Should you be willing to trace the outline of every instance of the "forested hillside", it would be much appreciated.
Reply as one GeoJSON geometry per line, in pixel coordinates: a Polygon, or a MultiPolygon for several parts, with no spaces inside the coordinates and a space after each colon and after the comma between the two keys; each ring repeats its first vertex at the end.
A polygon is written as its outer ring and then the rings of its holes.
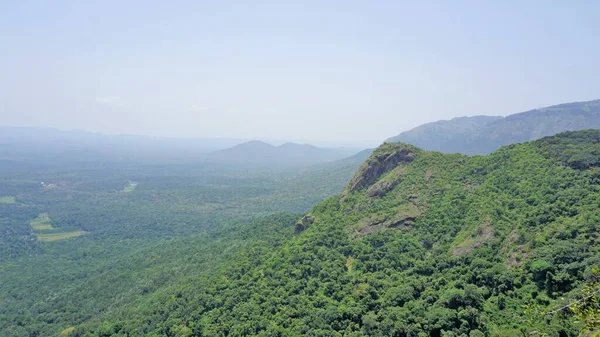
{"type": "Polygon", "coordinates": [[[428,152],[403,143],[384,144],[365,162],[341,194],[318,205],[296,223],[296,237],[272,249],[250,248],[230,258],[223,271],[205,279],[195,279],[137,302],[118,314],[111,313],[73,328],[67,332],[79,336],[514,336],[521,335],[576,336],[584,329],[583,322],[573,317],[569,309],[552,311],[581,298],[581,287],[595,281],[594,267],[600,263],[597,228],[600,224],[600,130],[565,133],[533,142],[504,147],[488,156],[471,157],[428,152]]]}
{"type": "Polygon", "coordinates": [[[557,105],[510,115],[506,117],[494,116],[457,117],[451,120],[445,120],[425,124],[388,139],[388,142],[405,142],[427,150],[449,153],[461,153],[469,155],[482,154],[488,154],[502,146],[520,142],[525,142],[567,131],[574,131],[595,128],[600,128],[600,100],[570,103],[557,105]]]}

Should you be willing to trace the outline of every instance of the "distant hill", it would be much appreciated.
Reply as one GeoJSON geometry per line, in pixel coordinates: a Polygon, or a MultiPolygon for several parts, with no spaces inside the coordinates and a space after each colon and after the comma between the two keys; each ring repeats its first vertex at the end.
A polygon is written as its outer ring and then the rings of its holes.
{"type": "Polygon", "coordinates": [[[282,169],[306,167],[328,163],[337,166],[357,167],[368,155],[355,158],[349,158],[357,153],[359,149],[337,148],[321,148],[306,144],[287,143],[277,146],[255,140],[242,143],[240,140],[220,138],[174,138],[131,135],[110,135],[79,130],[66,131],[50,128],[0,126],[0,172],[7,169],[12,171],[25,167],[36,169],[65,166],[72,168],[103,163],[115,163],[128,164],[137,163],[208,164],[222,169],[226,166],[230,169],[282,169]],[[334,163],[348,157],[349,163],[334,163]]]}
{"type": "Polygon", "coordinates": [[[213,152],[207,156],[208,161],[226,164],[259,166],[264,167],[278,167],[307,166],[339,160],[354,155],[356,151],[347,149],[321,148],[306,144],[288,143],[276,146],[260,141],[254,140],[225,149],[213,152]]]}
{"type": "Polygon", "coordinates": [[[424,124],[415,128],[388,139],[387,142],[405,142],[427,150],[449,153],[461,153],[469,155],[490,153],[504,145],[529,141],[556,134],[561,132],[600,128],[600,99],[586,102],[567,103],[510,115],[506,117],[496,116],[483,116],[461,117],[424,124]]]}

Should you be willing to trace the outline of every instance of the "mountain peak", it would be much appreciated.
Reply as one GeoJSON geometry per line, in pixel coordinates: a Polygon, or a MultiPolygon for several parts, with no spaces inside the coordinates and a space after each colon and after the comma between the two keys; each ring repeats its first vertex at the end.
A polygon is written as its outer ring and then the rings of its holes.
{"type": "Polygon", "coordinates": [[[265,147],[274,148],[275,146],[260,140],[251,140],[234,146],[231,148],[240,147],[265,147]]]}
{"type": "Polygon", "coordinates": [[[353,192],[374,184],[381,176],[397,167],[403,163],[409,163],[413,161],[419,150],[413,146],[402,143],[385,143],[377,148],[359,169],[348,185],[348,191],[353,192]]]}

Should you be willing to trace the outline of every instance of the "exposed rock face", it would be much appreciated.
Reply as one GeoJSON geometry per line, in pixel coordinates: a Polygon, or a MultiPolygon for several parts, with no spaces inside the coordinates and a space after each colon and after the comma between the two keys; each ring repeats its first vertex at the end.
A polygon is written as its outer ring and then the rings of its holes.
{"type": "MultiPolygon", "coordinates": [[[[408,163],[413,161],[415,156],[415,151],[407,145],[398,143],[389,143],[383,145],[375,151],[368,161],[363,164],[349,185],[349,191],[351,192],[356,191],[373,184],[385,173],[391,170],[401,163],[408,163]]],[[[379,187],[374,187],[373,193],[377,194],[376,190],[383,188],[382,190],[394,188],[389,186],[381,186],[379,187]]]]}
{"type": "Polygon", "coordinates": [[[365,236],[376,232],[381,230],[385,228],[390,228],[409,227],[414,224],[416,218],[412,216],[403,216],[396,219],[379,222],[371,223],[360,228],[359,231],[359,236],[365,236]]]}
{"type": "Polygon", "coordinates": [[[368,189],[366,193],[368,197],[376,197],[385,195],[386,193],[390,191],[397,185],[397,181],[386,181],[382,182],[378,182],[374,184],[368,189]]]}
{"type": "Polygon", "coordinates": [[[363,237],[387,228],[410,229],[417,219],[423,214],[424,210],[409,201],[397,207],[397,212],[394,216],[388,217],[372,216],[362,219],[358,224],[357,232],[356,233],[358,237],[363,237]]]}
{"type": "Polygon", "coordinates": [[[295,228],[296,233],[300,233],[307,229],[313,222],[314,224],[314,217],[306,215],[296,223],[295,228]]]}

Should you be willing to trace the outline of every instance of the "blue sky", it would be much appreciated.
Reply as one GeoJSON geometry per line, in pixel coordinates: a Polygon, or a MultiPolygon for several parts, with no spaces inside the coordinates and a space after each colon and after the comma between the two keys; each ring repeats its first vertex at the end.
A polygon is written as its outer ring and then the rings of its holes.
{"type": "Polygon", "coordinates": [[[466,115],[505,115],[552,104],[600,98],[600,1],[271,1],[3,1],[0,5],[0,125],[42,126],[103,132],[186,137],[227,137],[251,139],[304,141],[333,144],[374,145],[395,134],[426,122],[466,115]]]}

